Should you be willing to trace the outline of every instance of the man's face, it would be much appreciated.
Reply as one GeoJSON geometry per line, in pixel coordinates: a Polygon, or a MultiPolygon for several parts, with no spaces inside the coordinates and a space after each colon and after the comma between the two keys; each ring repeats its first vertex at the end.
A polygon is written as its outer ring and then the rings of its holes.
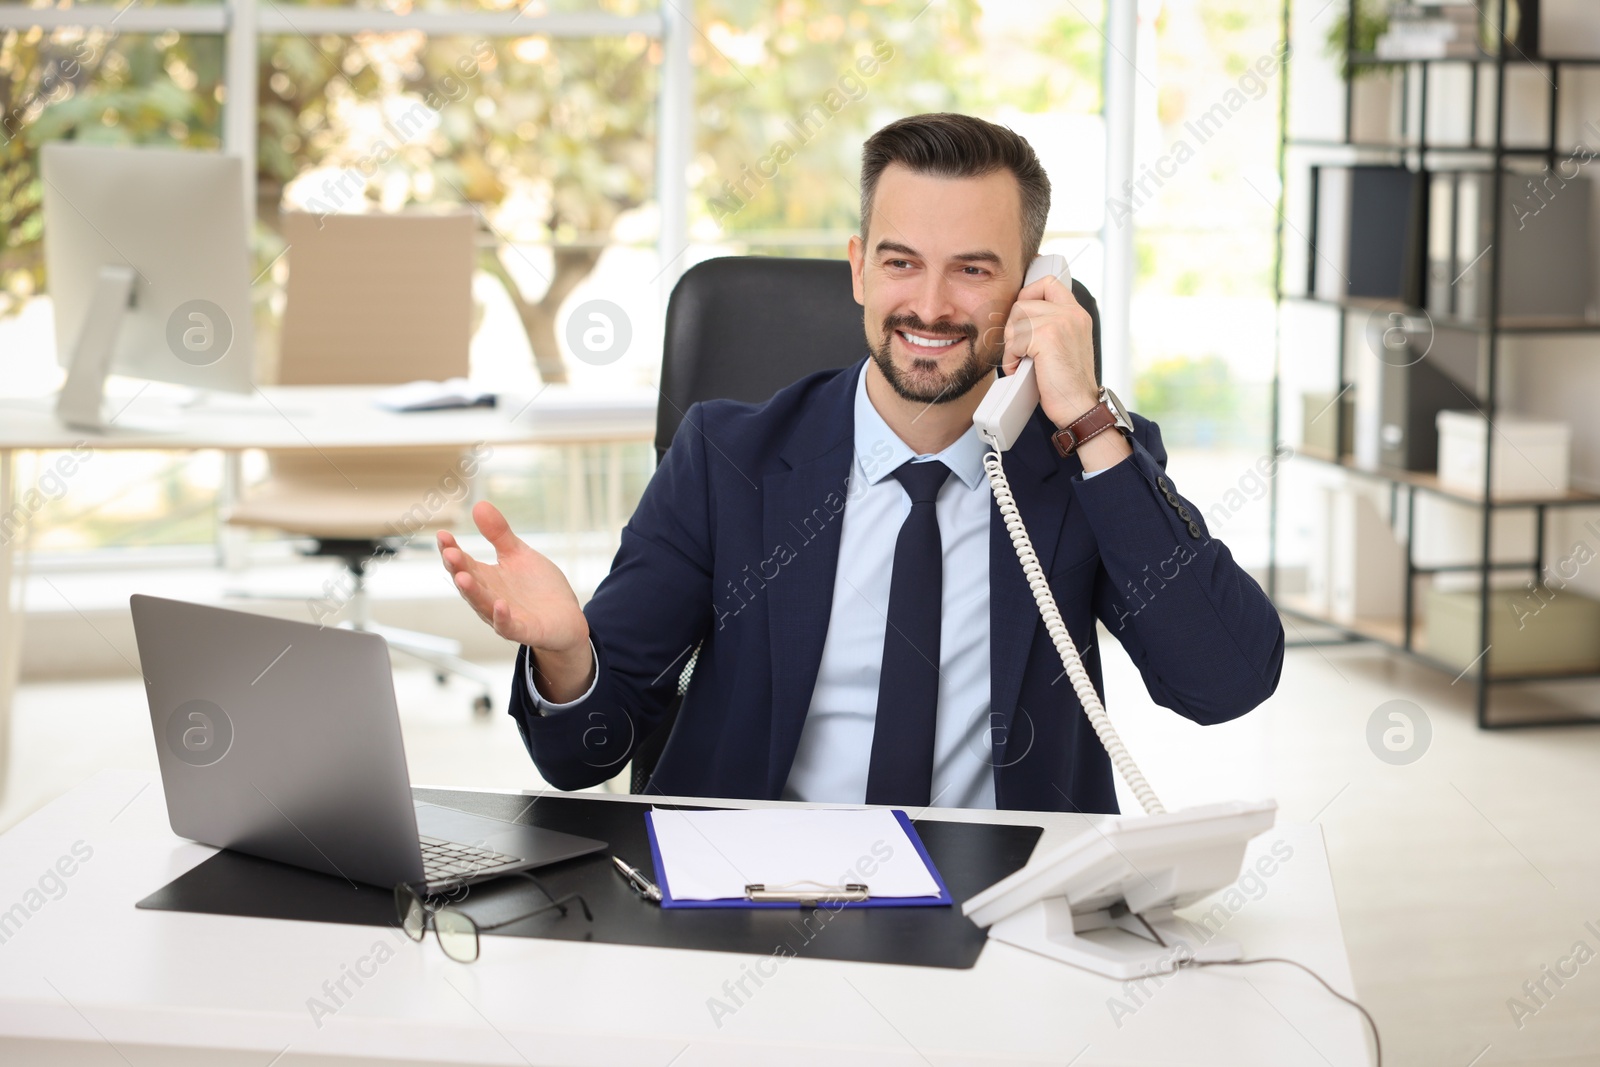
{"type": "Polygon", "coordinates": [[[922,403],[947,403],[966,395],[989,377],[1002,356],[1004,323],[1023,280],[1020,191],[1013,175],[1004,168],[978,178],[948,178],[916,173],[893,163],[880,174],[865,241],[854,235],[849,242],[856,300],[864,306],[867,341],[877,366],[900,397],[922,403]]]}

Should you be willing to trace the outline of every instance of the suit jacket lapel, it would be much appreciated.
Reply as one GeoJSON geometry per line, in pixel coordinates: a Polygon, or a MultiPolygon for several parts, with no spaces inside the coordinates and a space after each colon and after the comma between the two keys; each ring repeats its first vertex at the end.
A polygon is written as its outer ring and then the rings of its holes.
{"type": "Polygon", "coordinates": [[[853,457],[854,399],[859,362],[822,386],[780,455],[790,468],[768,474],[764,480],[763,547],[780,559],[780,575],[768,585],[768,598],[772,695],[772,723],[768,773],[770,795],[777,799],[787,781],[817,678],[829,623],[839,555],[843,515],[853,457]]]}
{"type": "MultiPolygon", "coordinates": [[[[993,504],[991,518],[990,571],[991,646],[991,736],[1002,747],[1015,735],[1019,745],[1031,743],[1032,722],[1016,723],[1017,704],[1033,639],[1042,621],[997,504],[993,504]]],[[[1061,460],[1050,443],[1043,414],[1038,414],[1012,450],[1005,454],[1004,468],[1016,504],[1044,573],[1049,574],[1071,499],[1071,487],[1064,481],[1082,468],[1077,458],[1061,460]]],[[[1000,797],[1001,773],[1010,761],[1003,751],[995,751],[991,757],[996,768],[997,801],[1000,797]]],[[[1044,710],[1033,709],[1030,716],[1044,710]]]]}

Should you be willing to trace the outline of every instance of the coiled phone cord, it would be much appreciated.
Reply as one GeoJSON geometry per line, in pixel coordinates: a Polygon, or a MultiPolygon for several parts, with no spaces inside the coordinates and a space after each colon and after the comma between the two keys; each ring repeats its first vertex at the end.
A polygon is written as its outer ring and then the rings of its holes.
{"type": "Polygon", "coordinates": [[[1000,452],[989,450],[983,460],[996,501],[1044,623],[1083,709],[1119,775],[1138,800],[1147,815],[1165,814],[1165,810],[1124,746],[1110,721],[1078,654],[1059,611],[1017,507],[1004,472],[1000,452]]]}

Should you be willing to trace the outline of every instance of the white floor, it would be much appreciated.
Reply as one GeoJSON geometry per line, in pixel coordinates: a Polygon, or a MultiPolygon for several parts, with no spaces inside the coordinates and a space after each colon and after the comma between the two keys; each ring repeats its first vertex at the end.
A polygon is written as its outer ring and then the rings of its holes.
{"type": "MultiPolygon", "coordinates": [[[[1220,727],[1199,728],[1149,703],[1131,663],[1107,643],[1108,703],[1130,747],[1168,808],[1233,797],[1275,796],[1284,821],[1318,821],[1325,831],[1360,998],[1378,1018],[1387,1066],[1600,1065],[1600,938],[1584,924],[1600,929],[1600,730],[1584,727],[1483,733],[1473,727],[1468,686],[1360,647],[1292,650],[1276,697],[1248,717],[1220,727]],[[1409,700],[1432,725],[1426,755],[1406,766],[1384,762],[1367,744],[1367,722],[1380,704],[1409,700]]],[[[131,680],[25,685],[17,701],[11,784],[0,810],[2,829],[103,766],[157,766],[139,683],[131,680]]],[[[471,689],[460,682],[439,689],[427,672],[402,667],[396,679],[413,782],[511,789],[542,786],[504,709],[510,662],[494,713],[486,720],[470,716],[471,689]]]]}

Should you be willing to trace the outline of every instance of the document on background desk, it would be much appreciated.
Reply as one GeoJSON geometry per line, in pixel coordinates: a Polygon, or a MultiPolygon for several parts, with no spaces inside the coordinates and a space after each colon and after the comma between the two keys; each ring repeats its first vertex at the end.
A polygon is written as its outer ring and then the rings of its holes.
{"type": "Polygon", "coordinates": [[[656,808],[646,813],[652,853],[665,907],[795,907],[793,902],[755,902],[746,898],[746,885],[828,887],[864,882],[869,889],[868,900],[845,903],[849,907],[951,904],[951,897],[905,813],[895,809],[790,809],[686,810],[656,808]]]}
{"type": "Polygon", "coordinates": [[[373,405],[381,409],[402,413],[496,406],[496,394],[473,385],[467,378],[456,377],[442,381],[414,381],[383,390],[374,397],[373,405]]]}

